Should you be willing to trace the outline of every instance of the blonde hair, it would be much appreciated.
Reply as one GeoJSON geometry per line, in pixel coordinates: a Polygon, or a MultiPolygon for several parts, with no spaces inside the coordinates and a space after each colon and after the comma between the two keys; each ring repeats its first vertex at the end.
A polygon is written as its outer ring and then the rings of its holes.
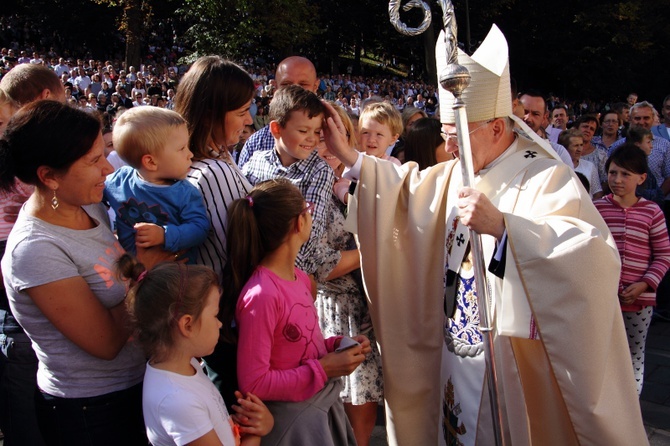
{"type": "Polygon", "coordinates": [[[141,167],[143,155],[155,154],[164,148],[168,136],[166,131],[170,128],[186,125],[186,121],[177,113],[171,110],[148,106],[134,107],[126,111],[119,117],[114,126],[113,133],[114,147],[120,157],[132,167],[137,169],[141,167]]]}
{"type": "Polygon", "coordinates": [[[8,104],[14,108],[17,108],[17,105],[4,89],[0,88],[0,106],[7,104],[8,104]]]}
{"type": "Polygon", "coordinates": [[[348,143],[350,147],[358,149],[358,141],[356,137],[356,131],[353,123],[348,113],[340,105],[333,101],[325,101],[335,109],[342,121],[347,133],[348,143]]]}
{"type": "Polygon", "coordinates": [[[403,124],[401,115],[392,104],[385,102],[377,102],[369,105],[361,112],[359,122],[359,132],[364,119],[371,119],[389,127],[393,135],[397,134],[398,135],[402,134],[403,130],[403,124]]]}

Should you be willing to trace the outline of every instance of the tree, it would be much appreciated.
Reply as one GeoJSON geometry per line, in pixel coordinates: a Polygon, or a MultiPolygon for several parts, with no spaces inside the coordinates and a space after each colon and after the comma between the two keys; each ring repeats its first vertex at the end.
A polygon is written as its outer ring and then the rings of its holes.
{"type": "Polygon", "coordinates": [[[319,33],[319,29],[315,26],[317,9],[305,0],[276,0],[269,2],[258,0],[233,0],[222,2],[215,0],[186,0],[184,8],[179,11],[184,17],[189,26],[185,37],[193,51],[191,59],[208,54],[221,54],[230,58],[239,59],[255,55],[263,55],[266,51],[273,52],[280,56],[291,54],[295,48],[308,43],[319,33]]]}
{"type": "Polygon", "coordinates": [[[141,64],[142,48],[142,40],[144,29],[145,31],[150,23],[152,12],[151,4],[149,0],[92,0],[96,3],[123,10],[122,15],[118,21],[118,28],[125,36],[126,49],[124,61],[126,67],[133,66],[138,66],[141,64]]]}

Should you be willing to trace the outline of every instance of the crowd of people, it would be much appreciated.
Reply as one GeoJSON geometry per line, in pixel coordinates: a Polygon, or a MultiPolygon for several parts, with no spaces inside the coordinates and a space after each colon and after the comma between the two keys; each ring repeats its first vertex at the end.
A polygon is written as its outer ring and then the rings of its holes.
{"type": "Polygon", "coordinates": [[[487,444],[493,437],[484,382],[486,362],[467,228],[482,235],[490,272],[485,275],[494,301],[505,438],[513,444],[571,444],[645,438],[637,397],[643,386],[644,344],[659,290],[670,264],[667,218],[670,210],[670,95],[660,111],[633,93],[619,104],[567,103],[528,88],[518,93],[510,80],[505,39],[494,31],[482,47],[498,45],[495,64],[483,56],[458,56],[472,68],[473,84],[465,92],[477,189],[461,188],[458,136],[450,91],[409,79],[319,74],[309,59],[297,56],[260,66],[253,59],[237,63],[208,55],[185,67],[169,54],[158,63],[126,68],[114,60],[79,59],[31,48],[0,49],[0,221],[4,291],[0,304],[0,425],[7,444],[268,444],[369,444],[379,405],[385,403],[390,444],[487,444]],[[592,266],[597,262],[605,273],[594,278],[592,266]],[[488,70],[489,65],[506,66],[502,73],[488,70]]]}

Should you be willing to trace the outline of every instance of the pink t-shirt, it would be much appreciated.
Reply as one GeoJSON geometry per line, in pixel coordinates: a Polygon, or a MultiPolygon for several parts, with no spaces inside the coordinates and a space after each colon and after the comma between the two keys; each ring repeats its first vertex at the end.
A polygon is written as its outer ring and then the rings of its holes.
{"type": "Polygon", "coordinates": [[[7,240],[9,234],[15,222],[8,222],[4,220],[5,212],[4,210],[6,206],[20,206],[22,203],[13,199],[17,196],[29,197],[34,190],[34,186],[28,185],[15,178],[15,188],[18,192],[13,192],[0,194],[0,240],[7,240]]]}
{"type": "Polygon", "coordinates": [[[325,341],[319,328],[318,317],[310,290],[310,281],[305,272],[295,268],[296,280],[290,281],[280,278],[267,268],[258,267],[241,292],[236,309],[236,319],[239,331],[237,372],[240,389],[243,393],[252,392],[263,400],[276,401],[303,401],[311,397],[323,388],[327,380],[326,374],[318,360],[328,352],[333,351],[335,342],[340,337],[332,337],[325,341]]]}

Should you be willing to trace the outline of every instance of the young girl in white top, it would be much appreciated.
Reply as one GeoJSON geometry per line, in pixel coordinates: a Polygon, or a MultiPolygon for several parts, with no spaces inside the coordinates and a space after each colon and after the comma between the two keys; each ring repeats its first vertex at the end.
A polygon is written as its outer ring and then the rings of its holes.
{"type": "Polygon", "coordinates": [[[256,396],[248,393],[246,399],[238,392],[238,406],[232,406],[238,414],[230,416],[219,393],[205,374],[197,358],[211,354],[218,340],[221,323],[218,318],[220,291],[216,274],[208,267],[165,262],[147,272],[128,255],[123,255],[118,264],[119,270],[126,277],[133,279],[133,286],[128,295],[128,304],[135,323],[136,335],[149,356],[144,379],[143,396],[143,410],[147,435],[152,445],[213,445],[260,445],[260,437],[272,429],[273,419],[266,407],[256,396]]]}

